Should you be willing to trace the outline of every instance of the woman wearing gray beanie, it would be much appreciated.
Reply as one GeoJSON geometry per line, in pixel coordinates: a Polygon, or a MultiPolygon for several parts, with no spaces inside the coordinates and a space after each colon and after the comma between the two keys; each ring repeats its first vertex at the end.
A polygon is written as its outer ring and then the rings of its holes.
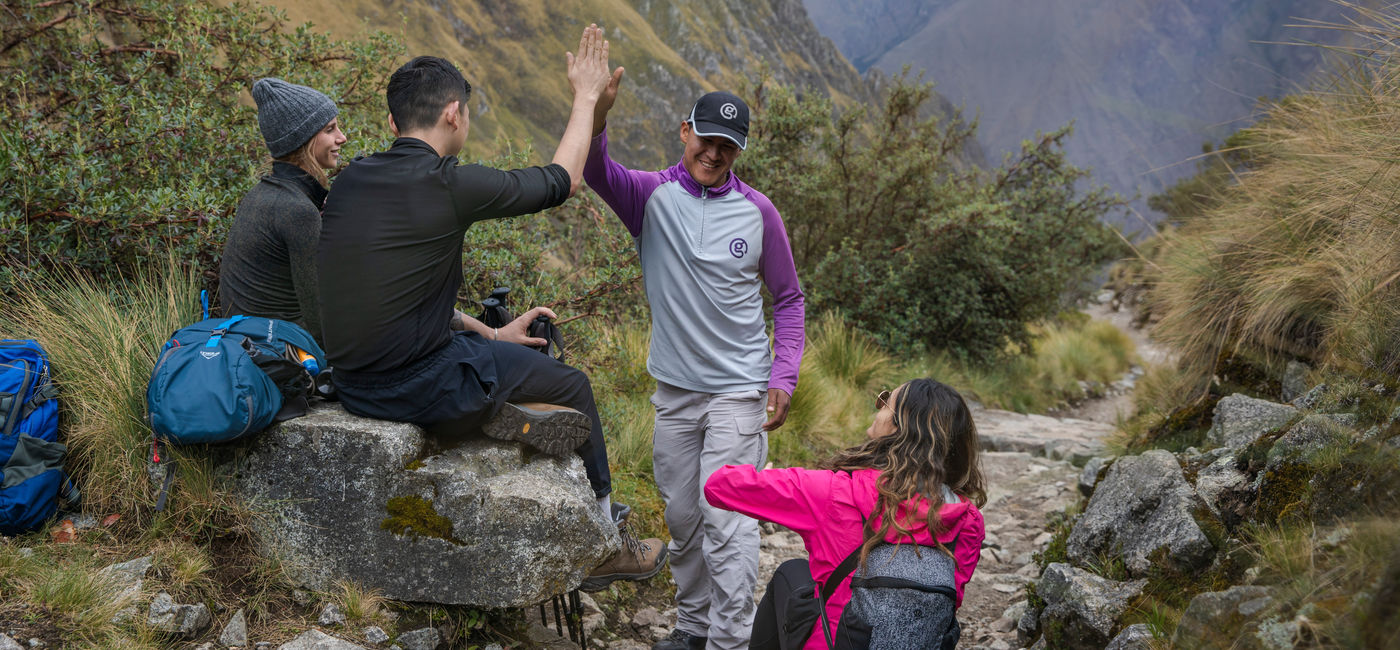
{"type": "Polygon", "coordinates": [[[315,257],[321,226],[321,211],[327,192],[328,179],[324,170],[336,167],[340,148],[346,141],[337,121],[338,109],[331,99],[314,89],[266,77],[256,81],[251,92],[258,109],[258,124],[272,159],[271,168],[240,202],[222,254],[220,273],[220,303],[225,316],[240,314],[280,319],[297,323],[321,341],[321,321],[315,257]]]}

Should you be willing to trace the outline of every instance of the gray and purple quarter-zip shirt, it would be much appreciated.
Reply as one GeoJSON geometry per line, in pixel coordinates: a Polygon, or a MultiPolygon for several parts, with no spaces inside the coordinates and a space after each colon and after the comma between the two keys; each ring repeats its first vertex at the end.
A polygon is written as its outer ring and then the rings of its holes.
{"type": "Polygon", "coordinates": [[[688,390],[713,394],[774,387],[793,394],[805,343],[805,306],[784,224],[769,198],[738,180],[733,173],[718,187],[703,187],[694,180],[681,163],[662,171],[647,172],[628,169],[608,157],[606,130],[593,139],[584,174],[585,182],[613,208],[636,242],[652,314],[652,336],[647,370],[657,380],[688,390]],[[774,298],[774,338],[771,357],[764,319],[760,280],[774,298]]]}

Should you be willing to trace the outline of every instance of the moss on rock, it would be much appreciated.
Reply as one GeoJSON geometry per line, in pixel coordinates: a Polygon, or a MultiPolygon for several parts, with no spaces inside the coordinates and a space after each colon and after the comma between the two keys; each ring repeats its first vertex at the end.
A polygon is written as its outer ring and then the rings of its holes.
{"type": "Polygon", "coordinates": [[[430,537],[442,539],[459,545],[463,543],[452,535],[452,521],[438,514],[431,501],[414,494],[391,498],[385,506],[389,516],[380,522],[380,528],[395,534],[413,537],[430,537]]]}

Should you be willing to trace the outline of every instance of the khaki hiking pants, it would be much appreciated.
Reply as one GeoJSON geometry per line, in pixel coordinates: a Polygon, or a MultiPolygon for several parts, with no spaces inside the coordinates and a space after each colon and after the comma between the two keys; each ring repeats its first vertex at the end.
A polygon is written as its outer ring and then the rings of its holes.
{"type": "Polygon", "coordinates": [[[709,638],[710,650],[747,648],[755,610],[754,594],[759,558],[759,522],[741,514],[714,508],[703,497],[703,482],[722,465],[749,464],[761,469],[767,460],[768,440],[762,426],[766,419],[766,391],[754,390],[719,394],[699,393],[659,382],[651,399],[656,411],[653,448],[654,471],[657,485],[666,505],[665,518],[672,540],[669,545],[670,568],[677,586],[678,630],[709,638]]]}

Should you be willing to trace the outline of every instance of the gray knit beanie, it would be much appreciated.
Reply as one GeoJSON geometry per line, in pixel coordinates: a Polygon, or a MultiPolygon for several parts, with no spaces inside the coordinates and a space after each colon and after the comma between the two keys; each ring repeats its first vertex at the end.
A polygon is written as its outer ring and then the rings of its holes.
{"type": "Polygon", "coordinates": [[[276,78],[264,78],[256,81],[252,90],[252,96],[258,108],[258,123],[266,144],[273,158],[280,158],[295,151],[309,140],[338,114],[338,109],[333,101],[321,92],[308,87],[289,83],[276,78]]]}

